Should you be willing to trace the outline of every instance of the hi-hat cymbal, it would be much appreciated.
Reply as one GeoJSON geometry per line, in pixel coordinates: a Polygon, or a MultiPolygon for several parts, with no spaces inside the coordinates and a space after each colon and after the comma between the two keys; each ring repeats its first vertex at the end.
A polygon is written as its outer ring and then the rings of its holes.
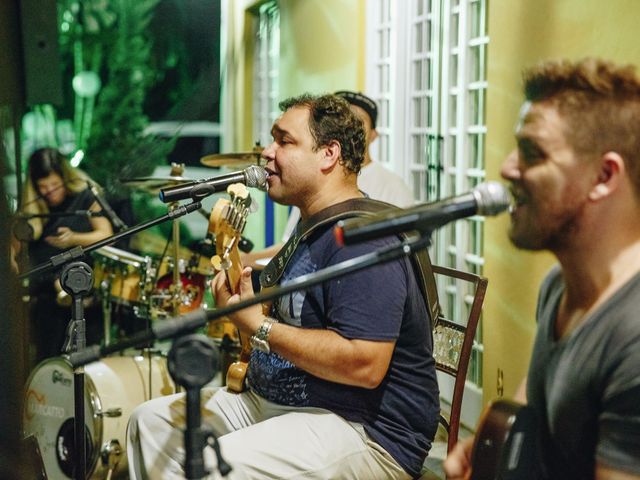
{"type": "Polygon", "coordinates": [[[236,167],[240,168],[259,164],[262,148],[258,151],[233,153],[215,154],[205,156],[201,158],[200,163],[209,167],[236,167]]]}
{"type": "Polygon", "coordinates": [[[123,185],[133,188],[149,191],[155,191],[164,188],[194,181],[192,178],[181,176],[170,176],[160,176],[138,177],[120,180],[123,185]]]}

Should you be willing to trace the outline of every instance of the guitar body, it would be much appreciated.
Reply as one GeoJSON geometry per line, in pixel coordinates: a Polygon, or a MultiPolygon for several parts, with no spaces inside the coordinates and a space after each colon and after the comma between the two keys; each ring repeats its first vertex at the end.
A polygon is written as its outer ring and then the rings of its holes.
{"type": "Polygon", "coordinates": [[[516,480],[537,478],[535,473],[538,469],[540,460],[538,454],[536,432],[536,419],[532,408],[512,401],[501,399],[492,402],[483,413],[480,420],[473,447],[471,460],[472,468],[471,480],[516,480]]]}
{"type": "MultiPolygon", "coordinates": [[[[209,223],[209,232],[215,235],[216,254],[210,261],[216,270],[224,270],[229,288],[234,294],[238,292],[242,269],[238,245],[250,210],[251,200],[244,184],[233,184],[227,188],[231,200],[223,199],[218,200],[211,212],[209,223]]],[[[233,327],[236,332],[235,337],[240,339],[241,347],[238,361],[231,363],[226,374],[226,383],[228,390],[239,393],[245,390],[245,381],[251,350],[249,339],[243,334],[233,327]]],[[[213,328],[220,328],[220,323],[226,323],[221,330],[228,330],[227,325],[232,323],[225,319],[216,321],[216,326],[210,326],[209,331],[213,328]]]]}

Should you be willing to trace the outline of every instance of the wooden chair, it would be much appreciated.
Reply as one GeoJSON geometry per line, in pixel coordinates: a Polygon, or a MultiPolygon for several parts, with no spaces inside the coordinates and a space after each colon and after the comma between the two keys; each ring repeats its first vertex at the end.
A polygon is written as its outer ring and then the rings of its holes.
{"type": "Polygon", "coordinates": [[[440,312],[434,324],[433,330],[434,340],[434,355],[437,370],[454,378],[453,391],[448,421],[441,412],[441,423],[447,433],[447,454],[457,444],[460,424],[462,403],[467,373],[477,326],[480,317],[488,282],[487,279],[478,275],[437,265],[432,265],[433,271],[436,277],[449,277],[458,289],[465,281],[469,286],[468,294],[471,304],[465,324],[456,323],[449,319],[443,311],[442,295],[440,293],[440,312]]]}

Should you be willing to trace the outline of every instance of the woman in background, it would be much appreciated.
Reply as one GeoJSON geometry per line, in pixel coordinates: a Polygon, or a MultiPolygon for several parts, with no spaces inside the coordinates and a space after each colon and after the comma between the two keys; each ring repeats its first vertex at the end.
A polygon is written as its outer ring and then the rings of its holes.
{"type": "MultiPolygon", "coordinates": [[[[72,168],[62,154],[52,148],[41,148],[33,153],[29,159],[28,176],[23,195],[21,214],[27,219],[28,227],[24,223],[18,235],[14,230],[14,253],[27,251],[28,259],[19,263],[32,268],[47,261],[53,256],[75,246],[87,246],[113,234],[112,225],[106,217],[74,213],[83,211],[100,212],[101,208],[88,187],[90,180],[88,176],[79,170],[72,168]],[[27,249],[21,248],[26,243],[27,249]]],[[[35,349],[35,361],[60,354],[71,315],[71,307],[62,307],[56,300],[61,290],[57,278],[59,273],[53,269],[29,278],[31,333],[32,345],[35,349]]],[[[91,321],[87,311],[87,341],[99,330],[96,322],[91,321]]]]}

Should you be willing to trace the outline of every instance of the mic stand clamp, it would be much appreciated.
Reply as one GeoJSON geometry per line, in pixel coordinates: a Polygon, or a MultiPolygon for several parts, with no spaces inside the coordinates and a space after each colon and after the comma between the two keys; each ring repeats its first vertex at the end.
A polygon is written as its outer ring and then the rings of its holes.
{"type": "Polygon", "coordinates": [[[231,471],[231,467],[222,458],[218,442],[212,430],[201,425],[201,388],[212,380],[217,370],[217,352],[211,339],[200,334],[190,334],[176,339],[168,355],[168,368],[173,380],[186,390],[186,428],[184,434],[185,456],[185,475],[187,479],[200,479],[206,477],[208,472],[204,464],[203,450],[205,446],[209,445],[213,448],[217,458],[218,469],[221,475],[225,476],[231,471]]]}
{"type": "MultiPolygon", "coordinates": [[[[60,282],[63,290],[72,297],[72,314],[67,331],[67,336],[63,348],[63,353],[76,352],[81,351],[86,348],[86,322],[84,316],[83,297],[91,291],[93,284],[93,271],[85,262],[75,261],[64,266],[60,275],[60,282]]],[[[84,392],[85,388],[84,367],[74,368],[74,470],[73,479],[82,480],[86,479],[86,443],[84,419],[85,415],[84,408],[84,392]]]]}

